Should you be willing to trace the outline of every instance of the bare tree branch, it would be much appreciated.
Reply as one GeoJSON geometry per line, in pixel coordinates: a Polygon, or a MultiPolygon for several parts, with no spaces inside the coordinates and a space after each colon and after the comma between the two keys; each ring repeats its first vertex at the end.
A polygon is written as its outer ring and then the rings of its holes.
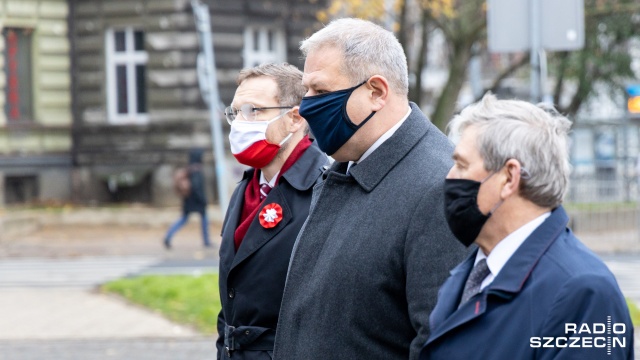
{"type": "Polygon", "coordinates": [[[503,80],[507,78],[520,68],[525,65],[529,63],[530,55],[528,52],[527,54],[517,61],[511,64],[498,75],[494,80],[490,87],[483,89],[482,94],[473,101],[475,102],[479,101],[486,92],[490,91],[495,93],[501,84],[503,80]]]}

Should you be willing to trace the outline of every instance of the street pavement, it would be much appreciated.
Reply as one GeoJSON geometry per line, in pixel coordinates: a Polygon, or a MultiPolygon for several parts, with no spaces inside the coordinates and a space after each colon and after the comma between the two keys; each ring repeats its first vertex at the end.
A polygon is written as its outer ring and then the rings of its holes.
{"type": "MultiPolygon", "coordinates": [[[[97,289],[100,284],[117,278],[145,274],[199,274],[217,269],[219,237],[212,237],[213,248],[202,248],[198,221],[193,221],[175,237],[172,250],[168,251],[160,245],[167,224],[138,226],[129,224],[115,226],[95,224],[89,225],[75,224],[46,225],[27,235],[0,241],[0,360],[17,360],[46,359],[61,360],[90,359],[145,360],[184,359],[195,360],[216,359],[215,336],[206,336],[187,326],[174,323],[147,309],[130,304],[115,296],[101,293],[97,289]]],[[[635,234],[616,236],[600,234],[579,234],[587,245],[598,252],[615,275],[624,294],[640,306],[640,241],[636,242],[635,234]]],[[[636,330],[636,354],[640,359],[640,331],[636,330]]],[[[219,222],[213,222],[211,235],[219,235],[219,222]]]]}

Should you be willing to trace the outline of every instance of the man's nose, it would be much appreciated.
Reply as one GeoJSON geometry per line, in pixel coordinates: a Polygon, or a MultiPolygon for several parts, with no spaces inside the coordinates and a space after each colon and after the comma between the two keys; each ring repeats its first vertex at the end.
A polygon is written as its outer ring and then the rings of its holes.
{"type": "Polygon", "coordinates": [[[455,166],[456,165],[452,166],[446,176],[446,179],[450,179],[454,178],[454,170],[455,166]]]}

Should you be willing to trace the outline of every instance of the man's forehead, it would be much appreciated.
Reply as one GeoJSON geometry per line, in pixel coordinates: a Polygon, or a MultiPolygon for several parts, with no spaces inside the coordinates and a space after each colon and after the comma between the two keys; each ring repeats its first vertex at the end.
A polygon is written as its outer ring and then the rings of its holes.
{"type": "Polygon", "coordinates": [[[457,161],[469,163],[473,162],[482,161],[479,150],[476,145],[477,131],[471,127],[465,129],[462,133],[458,143],[455,147],[453,155],[453,159],[457,161]]]}
{"type": "Polygon", "coordinates": [[[340,82],[341,78],[346,77],[340,70],[342,65],[342,58],[341,53],[337,48],[325,46],[309,53],[305,61],[303,75],[303,84],[308,85],[318,85],[329,86],[340,82]]]}
{"type": "Polygon", "coordinates": [[[274,80],[272,84],[269,80],[273,79],[254,81],[250,81],[258,78],[253,78],[243,81],[237,88],[232,102],[232,106],[239,107],[247,103],[251,103],[257,107],[272,106],[277,103],[277,85],[274,80]]]}

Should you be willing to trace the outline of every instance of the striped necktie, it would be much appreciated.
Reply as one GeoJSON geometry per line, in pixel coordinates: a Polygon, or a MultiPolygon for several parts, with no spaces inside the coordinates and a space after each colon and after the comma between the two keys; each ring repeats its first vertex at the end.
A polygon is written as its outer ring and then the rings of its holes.
{"type": "Polygon", "coordinates": [[[267,196],[269,192],[270,192],[272,188],[269,184],[265,183],[260,185],[260,201],[264,200],[267,196]]]}

